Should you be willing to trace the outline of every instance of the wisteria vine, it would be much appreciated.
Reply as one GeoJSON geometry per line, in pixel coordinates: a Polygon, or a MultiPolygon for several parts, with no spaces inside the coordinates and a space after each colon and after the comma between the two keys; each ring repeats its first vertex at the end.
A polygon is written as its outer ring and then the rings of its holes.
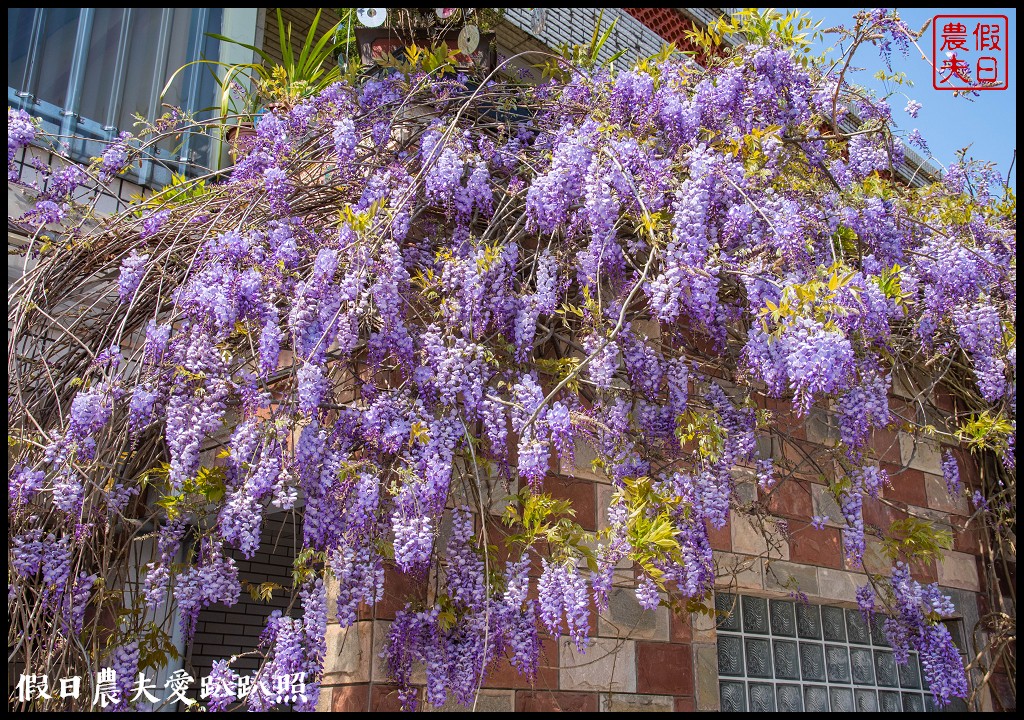
{"type": "MultiPolygon", "coordinates": [[[[723,527],[737,506],[738,471],[745,469],[767,493],[796,468],[758,441],[779,432],[768,407],[798,419],[833,407],[840,432],[825,476],[842,512],[844,553],[858,566],[867,547],[863,503],[900,478],[879,469],[871,433],[925,424],[891,405],[894,380],[922,370],[961,404],[937,432],[943,443],[999,454],[981,487],[947,454],[942,465],[950,494],[958,497],[1012,476],[1015,423],[1015,211],[988,170],[963,163],[921,189],[898,179],[899,154],[886,101],[865,98],[833,70],[800,62],[772,36],[712,55],[706,69],[670,53],[616,73],[597,65],[554,64],[553,78],[536,85],[415,64],[376,73],[264,115],[228,173],[190,182],[95,224],[75,194],[132,167],[154,139],[124,135],[89,168],[55,169],[21,223],[30,232],[23,273],[9,290],[9,646],[18,662],[80,668],[106,662],[140,668],[139,639],[168,632],[173,617],[189,638],[204,607],[237,602],[241,588],[233,555],[253,556],[268,512],[296,512],[302,527],[291,613],[272,615],[260,644],[265,676],[304,674],[310,693],[300,699],[270,685],[249,694],[250,708],[314,707],[324,660],[329,586],[334,588],[333,618],[344,628],[382,597],[388,572],[432,583],[429,598],[409,602],[392,623],[383,658],[405,705],[470,703],[494,662],[504,656],[526,678],[537,675],[543,634],[570,636],[581,653],[589,646],[591,606],[606,607],[617,567],[641,566],[635,592],[641,605],[707,600],[717,581],[709,531],[723,527]],[[585,456],[614,489],[603,530],[587,533],[544,487],[555,467],[571,467],[585,456]],[[837,131],[838,106],[865,122],[850,136],[837,131]],[[488,508],[505,495],[509,508],[501,518],[488,508]],[[422,664],[426,687],[422,694],[412,678],[422,664]]],[[[858,592],[866,612],[889,610],[886,633],[903,658],[920,651],[937,702],[968,693],[964,667],[941,623],[950,601],[908,576],[913,547],[896,537],[893,575],[870,576],[878,591],[858,592]]],[[[45,140],[24,112],[9,110],[9,178],[18,149],[45,140]]],[[[878,15],[871,29],[900,37],[890,16],[878,15]]],[[[220,686],[236,678],[227,660],[214,669],[220,686]]],[[[188,119],[175,116],[156,129],[178,133],[188,119]]],[[[214,692],[208,709],[227,709],[232,697],[214,692]]]]}

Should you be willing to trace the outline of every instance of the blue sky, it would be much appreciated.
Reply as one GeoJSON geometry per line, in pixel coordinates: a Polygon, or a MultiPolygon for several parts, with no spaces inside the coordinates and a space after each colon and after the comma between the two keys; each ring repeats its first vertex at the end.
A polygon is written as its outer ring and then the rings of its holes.
{"type": "MultiPolygon", "coordinates": [[[[935,15],[979,14],[1006,15],[1008,19],[1009,85],[1008,90],[979,92],[977,97],[953,97],[953,92],[933,89],[931,64],[932,38],[930,26],[919,42],[927,60],[912,46],[906,59],[895,48],[893,54],[893,71],[904,71],[914,87],[885,85],[871,76],[886,67],[873,46],[862,46],[858,51],[854,64],[865,69],[854,75],[853,81],[883,95],[895,89],[897,94],[890,100],[894,118],[902,132],[918,129],[928,144],[934,165],[943,166],[954,161],[956,150],[971,144],[968,155],[980,160],[994,161],[1005,179],[1016,145],[1016,100],[1019,78],[1016,73],[1016,10],[1011,8],[975,8],[929,9],[897,8],[902,19],[915,31],[935,15]],[[923,104],[916,120],[903,111],[907,101],[904,95],[923,104]]],[[[851,27],[854,9],[820,8],[799,8],[816,19],[824,21],[822,29],[842,23],[851,27]]],[[[838,35],[825,35],[822,48],[834,46],[838,41],[838,35]]],[[[1016,165],[1014,165],[1010,183],[1015,187],[1016,165]]]]}

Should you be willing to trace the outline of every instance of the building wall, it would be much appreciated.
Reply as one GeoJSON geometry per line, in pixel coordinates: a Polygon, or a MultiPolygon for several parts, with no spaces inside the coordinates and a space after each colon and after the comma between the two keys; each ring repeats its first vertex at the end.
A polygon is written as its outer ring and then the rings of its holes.
{"type": "MultiPolygon", "coordinates": [[[[214,661],[255,650],[267,619],[275,609],[286,613],[291,601],[292,571],[297,549],[301,544],[301,516],[281,512],[265,517],[261,531],[259,551],[250,559],[246,559],[237,549],[229,548],[228,554],[235,559],[243,586],[238,603],[230,607],[218,604],[208,607],[200,613],[194,638],[189,650],[186,666],[194,678],[207,677],[214,661]],[[246,581],[256,585],[273,581],[285,589],[273,590],[272,598],[268,601],[256,600],[246,589],[246,581]]],[[[242,674],[252,673],[259,668],[259,658],[254,654],[248,657],[241,657],[232,663],[232,668],[242,674]]]]}
{"type": "MultiPolygon", "coordinates": [[[[592,644],[586,655],[579,655],[568,637],[545,637],[540,671],[534,683],[526,681],[503,659],[488,675],[476,707],[478,711],[715,710],[719,709],[718,670],[715,621],[706,615],[680,616],[663,607],[645,613],[635,598],[632,568],[621,568],[607,612],[591,610],[592,644]]],[[[795,475],[766,492],[756,488],[751,468],[736,468],[737,494],[741,502],[725,529],[710,532],[722,591],[785,599],[799,592],[815,603],[855,607],[855,588],[866,583],[865,572],[888,572],[877,542],[870,542],[864,568],[852,568],[843,556],[840,533],[842,519],[826,487],[837,471],[826,451],[838,438],[837,426],[824,409],[816,409],[806,421],[787,415],[783,403],[765,400],[793,441],[767,445],[779,465],[791,464],[795,475]],[[821,514],[831,518],[825,530],[810,528],[810,517],[821,514]],[[758,525],[767,528],[770,546],[758,525]]],[[[886,530],[893,521],[910,515],[929,519],[953,531],[956,545],[945,561],[914,567],[916,579],[938,583],[951,594],[969,632],[978,615],[979,539],[965,501],[952,502],[945,493],[937,445],[902,432],[876,431],[871,448],[894,481],[879,500],[866,499],[864,512],[866,525],[886,530]]],[[[544,53],[562,44],[587,43],[600,22],[601,30],[617,22],[599,56],[601,61],[626,48],[621,64],[658,53],[666,41],[692,51],[685,34],[718,16],[718,8],[618,8],[505,8],[504,21],[495,29],[500,53],[509,57],[521,52],[544,53]]],[[[363,608],[355,625],[344,629],[331,622],[319,710],[386,711],[398,709],[397,689],[389,684],[380,654],[394,614],[409,601],[426,599],[427,587],[388,569],[384,600],[374,608],[363,608]]],[[[574,468],[558,467],[545,484],[546,491],[573,500],[579,522],[587,529],[601,528],[612,491],[605,476],[591,472],[589,461],[581,449],[574,468]]],[[[265,12],[264,49],[276,59],[279,55],[275,13],[265,12]]],[[[306,28],[314,15],[311,9],[288,9],[284,19],[306,28]]],[[[907,397],[895,397],[894,407],[914,414],[907,397]]],[[[540,60],[535,54],[511,63],[522,68],[540,60]]],[[[337,20],[326,15],[320,20],[324,28],[337,20]]]]}
{"type": "MultiPolygon", "coordinates": [[[[843,555],[841,529],[846,524],[826,484],[843,472],[829,459],[828,448],[839,443],[839,430],[835,418],[823,408],[815,408],[802,422],[787,412],[789,404],[769,399],[760,405],[774,412],[773,422],[793,440],[772,443],[769,450],[777,465],[789,467],[793,475],[766,492],[758,487],[748,472],[740,469],[737,488],[740,504],[725,529],[711,534],[719,575],[719,590],[768,598],[789,598],[802,593],[809,601],[841,607],[856,607],[855,589],[868,583],[866,573],[889,575],[892,566],[874,535],[887,532],[892,523],[909,517],[920,518],[952,533],[953,547],[940,562],[912,563],[912,576],[921,583],[935,582],[952,598],[965,636],[961,651],[969,661],[974,655],[973,631],[979,615],[982,532],[963,497],[953,500],[947,492],[941,469],[942,454],[951,448],[901,430],[875,429],[870,442],[870,454],[892,479],[877,500],[865,496],[863,510],[867,539],[864,567],[854,567],[843,555]],[[809,524],[815,514],[829,518],[825,530],[817,530],[809,524]]],[[[717,681],[715,622],[695,616],[694,641],[701,684],[697,696],[707,696],[717,681]]],[[[896,417],[915,418],[917,396],[897,383],[889,404],[896,417]]],[[[979,485],[972,458],[955,449],[966,485],[979,485]]]]}
{"type": "MultiPolygon", "coordinates": [[[[766,492],[756,486],[752,467],[735,468],[737,506],[724,530],[711,530],[720,592],[789,600],[802,593],[811,602],[847,608],[856,608],[855,588],[867,583],[866,572],[887,574],[891,566],[881,555],[879,542],[869,539],[864,568],[854,568],[843,556],[840,532],[843,521],[826,483],[837,474],[827,450],[838,441],[838,427],[827,411],[817,407],[806,420],[793,417],[786,402],[765,399],[760,405],[775,412],[776,427],[793,439],[783,442],[762,438],[762,447],[790,477],[766,492]],[[814,514],[830,518],[824,531],[809,526],[814,514]]],[[[477,710],[500,711],[719,710],[717,631],[715,619],[703,614],[679,615],[664,607],[644,612],[635,597],[632,567],[619,568],[608,610],[599,612],[591,605],[592,643],[586,654],[579,654],[568,637],[551,638],[541,629],[543,655],[537,679],[531,684],[502,659],[490,672],[478,699],[477,710]]],[[[909,516],[927,519],[953,532],[954,548],[941,563],[918,564],[912,571],[920,582],[936,582],[954,601],[968,643],[960,649],[973,658],[972,632],[978,617],[980,538],[965,501],[949,499],[942,479],[940,446],[902,431],[876,430],[870,448],[893,480],[877,500],[865,499],[864,516],[867,530],[887,530],[892,522],[909,516]]],[[[342,711],[388,711],[398,709],[397,689],[389,684],[379,655],[395,612],[407,601],[425,600],[427,587],[389,570],[384,601],[374,609],[364,608],[357,623],[344,630],[331,621],[320,710],[342,711]]],[[[602,529],[613,489],[603,474],[592,472],[587,448],[578,447],[574,467],[554,467],[543,488],[557,497],[572,500],[579,522],[586,530],[602,529]]],[[[890,398],[895,413],[915,415],[907,393],[890,398]]],[[[959,455],[965,483],[973,482],[967,456],[959,455]]],[[[416,683],[426,682],[421,668],[416,683]]],[[[501,539],[488,539],[503,548],[501,539]]]]}
{"type": "MultiPolygon", "coordinates": [[[[322,37],[325,32],[340,20],[335,8],[299,8],[287,7],[281,9],[286,35],[288,26],[292,26],[291,41],[293,48],[301,48],[318,10],[322,11],[316,30],[316,39],[322,37]]],[[[263,9],[261,16],[262,32],[257,31],[257,37],[262,38],[261,49],[277,63],[282,63],[279,28],[275,9],[263,9]]]]}
{"type": "Polygon", "coordinates": [[[618,51],[627,50],[620,62],[624,65],[659,52],[664,42],[658,35],[621,8],[505,8],[504,18],[507,22],[529,34],[551,49],[563,44],[571,45],[589,42],[600,23],[601,33],[615,21],[615,26],[607,41],[597,54],[600,61],[607,61],[618,51]]]}
{"type": "MultiPolygon", "coordinates": [[[[537,678],[533,683],[520,675],[505,658],[498,660],[486,677],[477,705],[477,711],[504,711],[693,710],[696,706],[693,694],[693,652],[689,617],[673,615],[665,606],[649,612],[642,609],[635,596],[633,567],[626,565],[618,568],[608,610],[600,612],[591,603],[591,647],[582,655],[568,636],[552,638],[541,629],[542,654],[537,678]]],[[[328,629],[328,650],[319,709],[339,711],[398,710],[397,689],[389,684],[380,656],[392,619],[407,601],[425,600],[427,586],[391,570],[386,573],[385,599],[374,608],[363,608],[358,622],[345,630],[332,621],[328,629]]],[[[612,492],[606,477],[591,472],[587,449],[581,446],[576,453],[576,467],[553,467],[543,489],[557,498],[572,500],[576,513],[575,520],[585,529],[593,531],[606,526],[606,511],[612,492]]],[[[497,545],[500,561],[506,554],[504,538],[492,534],[500,531],[501,498],[509,492],[499,485],[490,496],[492,512],[488,541],[497,545]]],[[[533,569],[532,597],[536,598],[536,581],[541,571],[538,563],[533,569]]],[[[414,678],[416,685],[425,683],[422,667],[414,678]]],[[[456,492],[450,502],[451,506],[464,503],[456,492]]],[[[452,701],[443,709],[458,709],[452,701]]]]}
{"type": "MultiPolygon", "coordinates": [[[[544,639],[542,666],[535,682],[527,682],[503,660],[489,675],[477,707],[482,710],[711,710],[719,708],[715,623],[706,616],[681,617],[664,608],[642,612],[633,592],[633,570],[621,567],[608,611],[592,611],[592,649],[580,656],[566,637],[544,639]]],[[[763,402],[794,441],[766,446],[779,463],[792,462],[795,475],[767,492],[758,489],[749,468],[737,468],[737,494],[742,503],[725,529],[710,533],[723,590],[780,599],[797,591],[818,602],[853,608],[855,587],[866,582],[865,572],[888,572],[877,542],[869,542],[864,569],[851,567],[843,557],[840,532],[842,520],[826,486],[837,471],[825,451],[838,438],[837,426],[824,408],[815,409],[805,421],[788,416],[779,402],[763,402]],[[825,530],[815,530],[808,525],[813,514],[831,518],[825,530]],[[772,544],[766,543],[758,524],[766,526],[772,544]]],[[[917,440],[904,431],[878,430],[870,448],[894,480],[878,500],[865,499],[865,524],[883,529],[907,515],[924,518],[952,530],[955,548],[940,562],[915,567],[915,579],[938,583],[952,595],[969,637],[979,611],[982,540],[965,501],[948,498],[942,477],[940,447],[930,440],[917,440]]],[[[335,621],[328,628],[328,652],[320,708],[327,710],[392,710],[398,705],[394,687],[389,687],[379,655],[391,621],[408,600],[426,597],[426,587],[389,571],[384,600],[372,609],[364,609],[357,624],[342,630],[335,621]]],[[[278,591],[268,604],[244,594],[233,608],[215,607],[203,611],[187,662],[195,678],[207,675],[213,660],[254,649],[267,616],[276,608],[286,609],[290,596],[278,591]]],[[[498,30],[499,43],[510,51],[541,50],[565,43],[587,42],[598,24],[597,8],[538,9],[508,8],[504,17],[509,26],[498,30]]],[[[624,63],[659,51],[665,39],[678,44],[690,21],[685,14],[666,9],[605,10],[602,27],[619,20],[601,55],[602,59],[625,47],[624,63]]],[[[590,471],[589,459],[581,448],[575,466],[554,469],[545,486],[553,495],[572,499],[584,528],[600,529],[612,490],[605,477],[590,471]]],[[[237,556],[241,578],[254,583],[273,581],[289,589],[296,542],[293,523],[279,516],[265,521],[260,552],[251,561],[237,556]]],[[[97,209],[112,213],[142,188],[119,179],[97,209]]],[[[261,13],[263,48],[277,60],[280,53],[275,12],[261,13]]],[[[301,41],[314,13],[313,9],[286,9],[285,20],[294,23],[293,38],[301,41]]],[[[893,409],[909,418],[916,415],[911,393],[898,389],[893,409]]],[[[233,665],[241,671],[256,668],[256,658],[241,658],[233,665]]],[[[325,9],[319,28],[328,29],[338,18],[325,9]]],[[[969,457],[959,455],[965,479],[970,483],[969,457]]],[[[26,163],[26,180],[34,172],[26,163]]]]}
{"type": "Polygon", "coordinates": [[[626,8],[627,12],[656,34],[666,42],[674,44],[677,49],[687,51],[693,51],[697,48],[688,40],[687,34],[700,26],[689,16],[673,8],[626,8]]]}

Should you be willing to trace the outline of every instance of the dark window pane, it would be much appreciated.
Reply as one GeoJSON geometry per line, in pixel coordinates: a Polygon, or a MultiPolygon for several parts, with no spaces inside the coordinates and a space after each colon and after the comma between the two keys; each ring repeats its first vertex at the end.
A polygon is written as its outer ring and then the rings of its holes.
{"type": "Polygon", "coordinates": [[[751,712],[775,712],[774,690],[772,685],[759,683],[750,683],[748,687],[749,689],[749,707],[751,712]]]}
{"type": "Polygon", "coordinates": [[[766,599],[760,598],[742,596],[741,601],[742,605],[743,625],[744,632],[749,633],[767,634],[769,631],[768,608],[766,599]]]}
{"type": "Polygon", "coordinates": [[[818,681],[825,681],[826,675],[824,661],[823,650],[821,645],[812,643],[800,643],[800,655],[802,674],[803,680],[818,681]]]}
{"type": "Polygon", "coordinates": [[[913,654],[907,664],[898,666],[898,673],[901,687],[906,688],[917,689],[921,689],[921,677],[919,673],[919,667],[917,655],[913,654]]]}
{"type": "MultiPolygon", "coordinates": [[[[164,78],[168,77],[177,69],[189,61],[188,53],[191,47],[192,13],[199,10],[174,9],[166,68],[161,77],[154,78],[157,92],[161,90],[166,82],[164,78]]],[[[160,102],[187,109],[189,104],[188,91],[188,84],[193,73],[209,73],[204,67],[194,65],[179,75],[160,102]]],[[[175,144],[181,141],[172,137],[168,137],[157,144],[159,148],[173,153],[176,158],[180,153],[175,144]]]]}
{"type": "Polygon", "coordinates": [[[851,689],[839,687],[831,687],[829,691],[832,712],[854,712],[853,693],[851,689]]]}
{"type": "Polygon", "coordinates": [[[771,627],[772,635],[777,635],[791,637],[795,635],[795,627],[794,604],[788,601],[771,600],[770,605],[771,627]]]}
{"type": "MultiPolygon", "coordinates": [[[[193,102],[197,119],[210,119],[219,113],[214,107],[219,103],[218,95],[219,87],[213,76],[199,67],[198,72],[198,96],[193,102]]],[[[215,165],[212,155],[216,150],[216,144],[211,137],[194,132],[189,139],[188,159],[190,163],[211,167],[215,165]]],[[[205,33],[219,33],[221,29],[223,8],[210,8],[205,33]]],[[[219,41],[206,37],[202,56],[215,61],[219,56],[219,41]]]]}
{"type": "Polygon", "coordinates": [[[745,642],[746,668],[748,677],[767,678],[772,678],[771,654],[770,645],[767,639],[746,638],[745,642]]]}
{"type": "MultiPolygon", "coordinates": [[[[155,82],[155,71],[158,62],[157,53],[161,28],[162,8],[132,8],[131,23],[127,41],[127,57],[124,94],[114,122],[119,131],[136,132],[133,115],[137,113],[147,118],[150,114],[150,101],[155,82]]],[[[167,102],[173,104],[177,96],[173,94],[167,102]]],[[[176,14],[188,16],[188,11],[182,11],[176,14]]],[[[171,72],[179,66],[173,66],[171,72]]]]}
{"type": "Polygon", "coordinates": [[[848,651],[845,646],[835,645],[825,645],[825,660],[829,682],[835,682],[850,683],[850,665],[848,651]]]}
{"type": "Polygon", "coordinates": [[[746,712],[746,695],[743,682],[738,682],[722,681],[720,684],[720,699],[722,712],[746,712]]]}
{"type": "Polygon", "coordinates": [[[778,712],[803,712],[802,691],[800,685],[778,685],[777,690],[778,712]]]}
{"type": "Polygon", "coordinates": [[[104,125],[109,122],[108,109],[115,80],[115,67],[118,47],[121,41],[121,29],[124,10],[112,8],[97,8],[94,12],[91,34],[88,45],[87,68],[84,78],[79,106],[79,115],[104,125]]]}
{"type": "Polygon", "coordinates": [[[32,8],[8,8],[8,84],[17,91],[22,91],[24,87],[24,76],[28,61],[28,51],[30,43],[34,16],[38,9],[32,8]]]}
{"type": "Polygon", "coordinates": [[[804,703],[806,712],[829,712],[829,699],[827,689],[822,686],[805,686],[804,691],[804,703]]]}
{"type": "Polygon", "coordinates": [[[922,696],[917,693],[903,693],[903,712],[924,712],[924,704],[922,696]]]}
{"type": "Polygon", "coordinates": [[[901,712],[900,693],[892,691],[887,691],[879,690],[878,694],[880,709],[883,712],[901,712]]]}
{"type": "Polygon", "coordinates": [[[49,8],[44,11],[45,17],[43,34],[38,58],[39,62],[34,71],[36,75],[34,86],[30,90],[37,99],[53,104],[59,108],[63,108],[66,101],[71,65],[80,13],[80,9],[68,8],[49,8]]]}
{"type": "Polygon", "coordinates": [[[847,628],[849,636],[849,642],[852,644],[870,644],[870,632],[868,626],[859,610],[847,610],[846,614],[847,628]]]}
{"type": "Polygon", "coordinates": [[[820,605],[796,604],[797,625],[798,633],[801,638],[812,639],[821,639],[820,605]]]}
{"type": "Polygon", "coordinates": [[[720,635],[717,642],[719,674],[722,675],[743,676],[743,665],[742,642],[739,637],[720,635]]]}
{"type": "Polygon", "coordinates": [[[872,653],[871,649],[861,648],[851,648],[850,652],[853,683],[861,685],[869,685],[874,684],[874,667],[872,653]]]}
{"type": "Polygon", "coordinates": [[[884,647],[889,647],[889,643],[884,630],[885,617],[879,614],[875,614],[872,619],[871,628],[871,639],[873,644],[884,647]]]}
{"type": "Polygon", "coordinates": [[[856,712],[871,712],[878,711],[878,702],[875,690],[856,689],[854,692],[855,696],[856,712]]]}
{"type": "MultiPolygon", "coordinates": [[[[211,118],[219,116],[219,110],[215,106],[219,104],[219,84],[216,78],[208,72],[200,72],[200,92],[201,98],[197,105],[197,116],[204,119],[211,118]],[[205,111],[201,110],[210,107],[205,111]]],[[[223,8],[210,8],[208,14],[205,43],[201,54],[205,59],[219,60],[220,41],[208,36],[212,33],[218,33],[222,32],[223,14],[223,8]]]]}
{"type": "Polygon", "coordinates": [[[898,682],[895,658],[892,652],[875,650],[875,672],[878,685],[888,687],[896,687],[898,682]]]}
{"type": "Polygon", "coordinates": [[[845,614],[842,608],[824,606],[821,608],[822,616],[822,622],[824,639],[828,641],[846,642],[845,618],[845,614]]]}
{"type": "Polygon", "coordinates": [[[773,644],[775,677],[782,679],[799,679],[799,666],[797,645],[796,642],[784,641],[775,640],[773,644]]]}
{"type": "Polygon", "coordinates": [[[740,628],[738,596],[725,593],[718,593],[715,597],[715,605],[717,617],[717,627],[722,630],[726,630],[739,631],[740,628]]]}
{"type": "Polygon", "coordinates": [[[951,713],[966,713],[968,709],[966,703],[963,699],[956,697],[951,697],[949,705],[947,707],[947,711],[951,713]]]}

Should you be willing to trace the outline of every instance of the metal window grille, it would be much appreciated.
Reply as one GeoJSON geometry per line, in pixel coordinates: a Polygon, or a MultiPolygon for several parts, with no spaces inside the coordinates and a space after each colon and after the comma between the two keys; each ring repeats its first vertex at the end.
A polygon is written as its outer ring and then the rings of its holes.
{"type": "Polygon", "coordinates": [[[926,685],[918,654],[912,651],[909,664],[898,666],[883,631],[880,615],[869,627],[859,610],[720,593],[716,597],[716,609],[721,611],[717,639],[721,711],[726,712],[850,712],[873,711],[904,712],[935,711],[936,705],[926,685]]]}
{"type": "MultiPolygon", "coordinates": [[[[160,93],[169,76],[180,66],[203,57],[217,59],[218,43],[205,35],[220,30],[221,8],[17,8],[8,10],[8,63],[9,71],[8,104],[41,118],[45,129],[67,138],[70,156],[85,161],[102,153],[107,143],[124,130],[134,132],[132,113],[136,111],[151,120],[164,113],[160,93]]],[[[140,184],[167,184],[172,172],[186,172],[190,163],[209,165],[213,145],[208,137],[188,132],[177,145],[156,146],[148,153],[153,157],[130,177],[140,184]]],[[[198,113],[215,105],[216,84],[205,66],[195,65],[184,71],[176,82],[175,99],[185,111],[198,113]]]]}

